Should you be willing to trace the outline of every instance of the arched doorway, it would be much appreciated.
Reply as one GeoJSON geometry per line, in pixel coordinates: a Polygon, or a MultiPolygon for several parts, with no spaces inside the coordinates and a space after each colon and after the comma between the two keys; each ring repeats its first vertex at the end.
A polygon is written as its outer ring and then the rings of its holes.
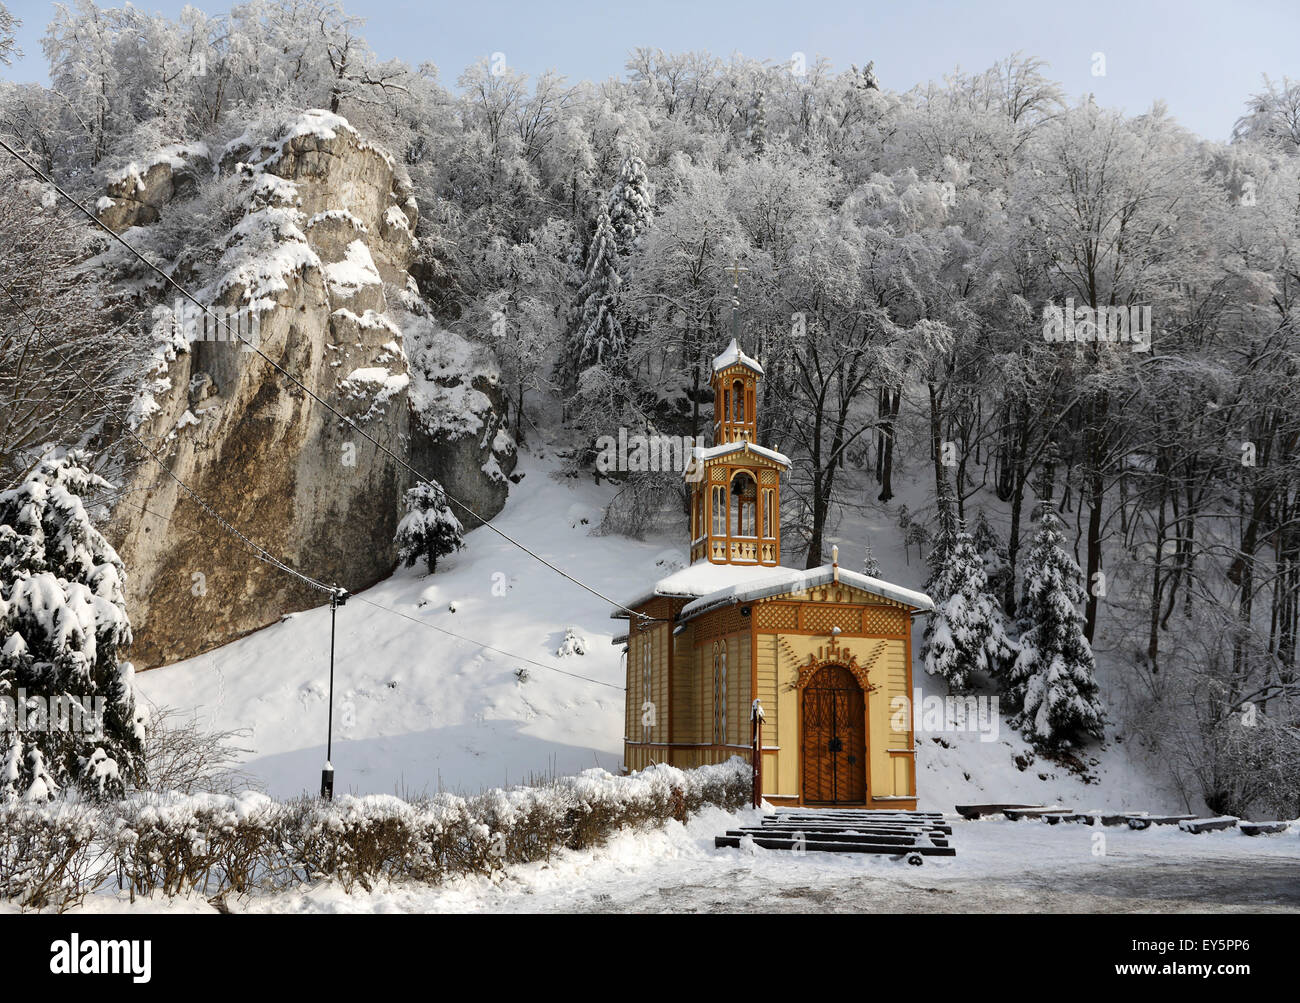
{"type": "Polygon", "coordinates": [[[865,697],[861,686],[851,671],[841,665],[828,665],[818,670],[802,691],[802,738],[801,763],[803,799],[805,803],[832,804],[865,804],[866,797],[865,697]]]}

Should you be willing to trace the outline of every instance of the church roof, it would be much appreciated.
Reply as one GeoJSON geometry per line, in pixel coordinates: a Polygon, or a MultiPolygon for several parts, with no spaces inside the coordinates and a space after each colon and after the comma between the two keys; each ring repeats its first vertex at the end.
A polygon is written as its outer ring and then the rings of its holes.
{"type": "Polygon", "coordinates": [[[759,456],[788,467],[791,461],[788,457],[777,451],[743,440],[738,440],[733,442],[707,447],[696,447],[694,453],[696,460],[701,462],[733,453],[748,450],[759,456]]]}
{"type": "Polygon", "coordinates": [[[755,359],[745,354],[740,348],[737,340],[733,338],[726,349],[712,360],[712,371],[717,372],[735,364],[740,364],[749,368],[761,376],[765,373],[760,363],[755,359]]]}
{"type": "MultiPolygon", "coordinates": [[[[681,610],[680,619],[687,619],[723,606],[775,596],[832,583],[836,569],[830,564],[811,569],[795,569],[777,566],[715,564],[703,559],[662,579],[650,591],[627,603],[627,607],[635,608],[657,597],[686,598],[690,600],[681,610]]],[[[841,567],[838,571],[840,583],[928,612],[934,609],[933,601],[924,594],[878,579],[847,570],[841,567]]],[[[611,614],[612,618],[627,617],[626,609],[619,607],[611,614]]]]}

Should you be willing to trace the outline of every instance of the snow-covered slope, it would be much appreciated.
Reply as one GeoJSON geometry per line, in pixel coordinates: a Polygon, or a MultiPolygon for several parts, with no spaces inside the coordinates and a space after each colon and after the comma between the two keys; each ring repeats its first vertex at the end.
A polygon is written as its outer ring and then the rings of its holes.
{"type": "MultiPolygon", "coordinates": [[[[470,792],[549,773],[566,774],[594,765],[617,771],[622,753],[623,701],[620,649],[609,642],[625,625],[609,618],[610,605],[564,580],[487,529],[468,533],[465,550],[440,561],[436,575],[409,568],[350,600],[337,614],[334,764],[338,791],[412,794],[440,789],[470,792]],[[438,633],[435,626],[532,660],[541,666],[438,633]]],[[[285,797],[316,788],[325,754],[330,611],[321,608],[299,614],[210,653],[138,677],[147,702],[195,711],[215,728],[250,728],[248,770],[264,780],[271,794],[285,797]]],[[[1080,808],[1178,808],[1111,743],[1097,752],[1096,783],[1086,783],[1061,766],[1027,759],[1028,747],[1000,721],[994,741],[977,732],[918,734],[918,784],[923,808],[946,808],[965,800],[1059,801],[1080,808]]],[[[646,541],[592,534],[612,490],[584,478],[554,478],[555,460],[523,454],[519,470],[526,474],[493,524],[615,600],[638,594],[685,564],[685,532],[646,541]]],[[[896,529],[868,514],[856,514],[835,527],[843,566],[853,569],[866,532],[889,580],[914,589],[924,586],[924,565],[905,561],[896,529]]],[[[916,682],[923,696],[944,692],[917,667],[916,682]]]]}

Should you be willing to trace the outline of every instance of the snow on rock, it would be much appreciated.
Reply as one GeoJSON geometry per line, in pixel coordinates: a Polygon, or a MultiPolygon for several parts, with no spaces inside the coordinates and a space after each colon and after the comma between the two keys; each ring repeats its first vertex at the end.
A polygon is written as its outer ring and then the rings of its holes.
{"type": "Polygon", "coordinates": [[[366,243],[359,239],[351,242],[347,247],[343,260],[324,265],[324,271],[331,293],[350,299],[366,286],[381,285],[382,281],[366,243]]]}
{"type": "MultiPolygon", "coordinates": [[[[409,177],[337,115],[311,111],[282,122],[256,122],[220,156],[220,177],[243,212],[226,231],[212,234],[210,246],[193,249],[195,295],[206,303],[257,312],[259,345],[345,415],[383,424],[375,432],[392,444],[409,441],[406,356],[382,346],[403,344],[402,330],[389,316],[385,288],[405,289],[413,253],[409,233],[392,239],[384,234],[387,209],[397,207],[413,222],[409,177]]],[[[224,344],[176,345],[169,310],[156,318],[156,346],[149,372],[130,408],[130,422],[144,434],[170,439],[174,471],[254,538],[279,540],[282,552],[298,554],[319,573],[355,591],[391,571],[399,503],[408,478],[379,452],[360,449],[354,457],[310,397],[294,391],[263,361],[224,344]],[[283,499],[273,512],[253,513],[246,500],[257,496],[283,499]],[[203,437],[182,434],[197,417],[204,422],[203,437]]],[[[285,587],[279,572],[235,547],[213,556],[208,543],[169,521],[182,498],[152,464],[139,464],[121,496],[150,498],[150,516],[125,503],[114,513],[123,529],[122,554],[133,571],[128,585],[139,622],[133,654],[147,667],[184,657],[267,624],[316,601],[312,593],[285,587]],[[195,596],[175,586],[175,569],[183,567],[245,583],[235,594],[195,596]]],[[[217,174],[186,168],[187,184],[217,184],[217,174]]],[[[173,167],[166,159],[151,169],[160,178],[173,167]]],[[[147,227],[153,219],[141,216],[131,222],[147,227]]]]}

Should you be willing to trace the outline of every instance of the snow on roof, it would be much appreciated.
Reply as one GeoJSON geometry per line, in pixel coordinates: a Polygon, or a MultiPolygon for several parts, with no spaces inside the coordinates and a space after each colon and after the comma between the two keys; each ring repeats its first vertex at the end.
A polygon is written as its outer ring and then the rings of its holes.
{"type": "Polygon", "coordinates": [[[732,338],[730,343],[724,351],[712,360],[712,370],[716,372],[738,363],[751,369],[760,375],[764,372],[760,363],[755,359],[745,354],[740,348],[736,339],[732,338]]]}
{"type": "Polygon", "coordinates": [[[717,445],[710,447],[697,447],[693,450],[696,461],[700,462],[747,449],[762,457],[785,466],[789,466],[791,462],[787,456],[777,451],[743,440],[717,445]]]}
{"type": "MultiPolygon", "coordinates": [[[[718,607],[783,594],[833,582],[835,570],[831,564],[809,569],[795,569],[778,566],[716,564],[701,560],[657,582],[652,590],[624,605],[635,608],[656,597],[671,597],[692,599],[681,609],[681,619],[688,619],[718,607]]],[[[928,612],[934,609],[933,601],[925,594],[842,568],[838,569],[840,583],[928,612]]],[[[620,607],[611,614],[611,619],[627,616],[626,609],[620,607]]]]}

